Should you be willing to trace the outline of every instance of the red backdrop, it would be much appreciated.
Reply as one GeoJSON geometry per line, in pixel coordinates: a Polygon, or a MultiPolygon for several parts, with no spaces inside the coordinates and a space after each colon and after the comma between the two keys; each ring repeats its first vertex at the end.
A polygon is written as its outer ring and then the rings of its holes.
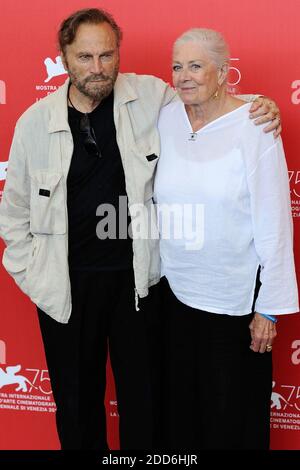
{"type": "MultiPolygon", "coordinates": [[[[2,52],[0,56],[0,195],[4,185],[6,164],[15,122],[20,115],[30,104],[56,89],[66,79],[57,63],[56,32],[62,19],[74,10],[89,6],[107,8],[123,28],[124,36],[122,47],[121,71],[153,74],[170,81],[171,46],[174,39],[187,28],[199,26],[213,28],[223,32],[231,48],[231,64],[230,87],[232,92],[258,92],[273,97],[280,106],[284,126],[283,135],[290,175],[292,203],[295,226],[295,248],[298,273],[300,268],[300,165],[297,158],[300,150],[299,126],[300,108],[300,72],[298,59],[300,55],[300,34],[299,30],[300,0],[244,0],[191,0],[187,3],[177,0],[105,0],[88,3],[84,0],[42,2],[38,0],[1,0],[0,15],[0,41],[2,52]]],[[[55,427],[53,399],[34,307],[31,303],[15,286],[1,266],[0,271],[1,312],[0,329],[0,449],[55,449],[59,448],[55,427]],[[21,365],[16,384],[5,384],[9,377],[2,372],[8,367],[21,365]],[[24,382],[25,376],[33,385],[24,382]]],[[[273,449],[300,449],[300,316],[294,315],[281,318],[278,327],[279,334],[274,351],[274,385],[271,406],[271,445],[273,449]]],[[[109,438],[112,448],[117,448],[117,411],[110,371],[107,404],[109,438]]]]}

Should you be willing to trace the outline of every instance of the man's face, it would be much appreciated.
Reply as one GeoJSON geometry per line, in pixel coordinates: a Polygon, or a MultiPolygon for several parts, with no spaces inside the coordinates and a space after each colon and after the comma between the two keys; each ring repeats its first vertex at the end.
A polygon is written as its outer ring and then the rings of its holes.
{"type": "Polygon", "coordinates": [[[62,57],[64,65],[68,72],[71,82],[79,92],[93,100],[98,100],[100,101],[111,93],[119,71],[119,53],[116,36],[112,28],[108,23],[94,24],[84,23],[79,26],[74,40],[72,44],[66,46],[65,52],[62,57]]]}

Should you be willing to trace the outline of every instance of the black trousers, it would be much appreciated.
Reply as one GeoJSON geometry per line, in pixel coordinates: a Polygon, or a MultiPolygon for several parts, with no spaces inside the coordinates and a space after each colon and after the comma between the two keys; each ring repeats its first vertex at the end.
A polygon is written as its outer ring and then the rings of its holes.
{"type": "Polygon", "coordinates": [[[161,283],[162,297],[162,312],[164,313],[165,331],[164,339],[165,349],[164,403],[163,434],[164,447],[170,449],[269,449],[270,401],[272,389],[272,353],[256,353],[249,349],[251,341],[249,327],[252,314],[241,317],[209,313],[186,306],[177,299],[171,290],[167,280],[163,277],[161,283]]]}
{"type": "Polygon", "coordinates": [[[122,449],[151,449],[157,447],[159,427],[158,423],[159,383],[160,345],[159,310],[157,306],[158,296],[157,287],[152,287],[147,298],[138,300],[140,311],[136,311],[135,306],[133,271],[113,272],[74,272],[70,274],[72,295],[72,314],[68,324],[60,324],[38,309],[40,325],[53,392],[57,407],[56,422],[62,449],[93,449],[104,450],[108,449],[106,434],[106,417],[104,403],[106,383],[106,369],[107,355],[109,350],[116,388],[119,415],[120,445],[122,449]]]}

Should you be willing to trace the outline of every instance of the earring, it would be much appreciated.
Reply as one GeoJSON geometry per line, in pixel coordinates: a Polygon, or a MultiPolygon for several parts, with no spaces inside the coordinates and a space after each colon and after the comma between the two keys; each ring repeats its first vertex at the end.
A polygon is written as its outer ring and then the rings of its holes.
{"type": "Polygon", "coordinates": [[[213,97],[215,99],[217,99],[219,95],[219,87],[214,94],[213,97]]]}

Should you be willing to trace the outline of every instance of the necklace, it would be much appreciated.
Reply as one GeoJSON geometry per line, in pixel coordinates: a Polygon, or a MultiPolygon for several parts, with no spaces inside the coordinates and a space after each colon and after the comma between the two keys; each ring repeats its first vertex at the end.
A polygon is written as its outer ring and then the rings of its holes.
{"type": "MultiPolygon", "coordinates": [[[[80,111],[75,107],[70,98],[70,89],[71,83],[68,88],[67,98],[72,107],[76,110],[76,111],[81,113],[81,111],[80,111]]],[[[81,114],[85,114],[85,115],[89,113],[83,113],[81,114]]]]}

